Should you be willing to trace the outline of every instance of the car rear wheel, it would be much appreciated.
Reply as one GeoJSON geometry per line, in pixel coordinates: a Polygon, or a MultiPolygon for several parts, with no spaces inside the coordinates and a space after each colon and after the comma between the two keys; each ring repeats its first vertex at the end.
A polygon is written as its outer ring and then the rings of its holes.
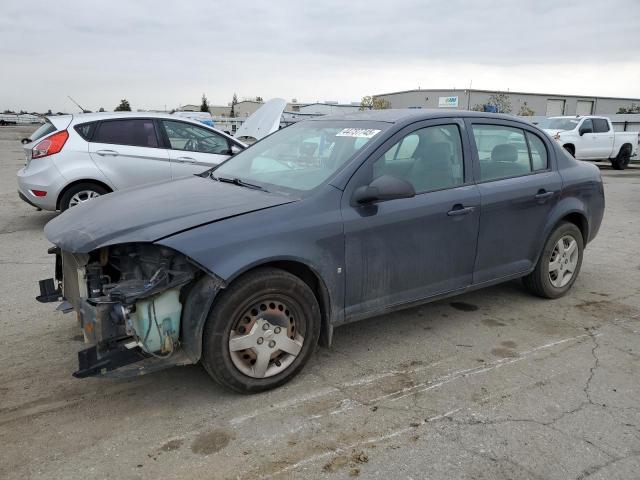
{"type": "Polygon", "coordinates": [[[103,195],[110,192],[102,186],[94,183],[87,182],[74,185],[64,192],[60,200],[60,210],[64,211],[71,207],[72,207],[103,195]]]}
{"type": "Polygon", "coordinates": [[[574,223],[562,222],[554,231],[547,240],[543,251],[533,272],[522,279],[526,288],[534,294],[546,298],[557,298],[566,294],[572,286],[578,276],[582,262],[584,245],[581,232],[574,223]]]}
{"type": "Polygon", "coordinates": [[[277,387],[292,379],[306,364],[317,344],[320,332],[320,310],[313,292],[302,280],[282,270],[273,268],[263,268],[247,274],[235,281],[228,289],[221,292],[208,318],[203,336],[202,364],[213,379],[224,386],[241,393],[254,393],[277,387]]]}

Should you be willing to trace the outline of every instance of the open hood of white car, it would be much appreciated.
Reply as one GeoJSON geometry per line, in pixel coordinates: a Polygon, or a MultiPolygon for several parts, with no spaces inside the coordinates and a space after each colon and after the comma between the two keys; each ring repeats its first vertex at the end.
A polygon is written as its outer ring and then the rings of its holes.
{"type": "Polygon", "coordinates": [[[244,121],[242,125],[235,134],[235,138],[242,141],[254,139],[258,141],[278,129],[280,125],[282,114],[286,106],[286,100],[279,98],[275,98],[268,101],[261,107],[244,121]]]}

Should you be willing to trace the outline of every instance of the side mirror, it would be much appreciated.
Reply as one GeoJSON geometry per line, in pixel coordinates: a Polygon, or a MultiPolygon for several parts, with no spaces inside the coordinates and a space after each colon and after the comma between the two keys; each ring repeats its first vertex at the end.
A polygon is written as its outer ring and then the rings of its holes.
{"type": "Polygon", "coordinates": [[[580,128],[579,133],[580,136],[582,136],[586,133],[593,133],[593,132],[592,128],[580,128]]]}
{"type": "Polygon", "coordinates": [[[21,138],[21,143],[24,144],[30,143],[32,141],[28,138],[23,138],[22,140],[21,138]]]}
{"type": "Polygon", "coordinates": [[[353,195],[353,202],[357,204],[361,205],[379,202],[396,199],[415,197],[415,191],[412,184],[402,179],[388,175],[383,175],[373,180],[368,186],[362,186],[356,189],[353,195]]]}
{"type": "Polygon", "coordinates": [[[243,149],[236,145],[232,145],[230,149],[230,155],[235,155],[241,152],[243,149]]]}

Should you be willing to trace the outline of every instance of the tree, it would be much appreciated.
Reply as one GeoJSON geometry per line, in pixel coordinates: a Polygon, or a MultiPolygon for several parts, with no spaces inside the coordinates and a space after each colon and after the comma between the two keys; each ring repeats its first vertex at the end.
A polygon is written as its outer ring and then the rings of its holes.
{"type": "Polygon", "coordinates": [[[52,110],[50,109],[48,109],[46,114],[48,115],[52,115],[52,110]]]}
{"type": "Polygon", "coordinates": [[[236,94],[234,92],[231,104],[230,115],[230,117],[234,117],[236,116],[235,107],[238,102],[238,98],[236,94]]]}
{"type": "Polygon", "coordinates": [[[619,114],[635,114],[640,113],[640,104],[632,103],[630,107],[620,107],[617,112],[619,114]]]}
{"type": "Polygon", "coordinates": [[[202,102],[200,107],[200,111],[203,112],[209,112],[209,106],[207,98],[203,92],[202,98],[202,102]]]}
{"type": "Polygon", "coordinates": [[[364,96],[361,100],[359,110],[374,110],[389,109],[391,105],[389,101],[381,98],[369,96],[364,96]]]}
{"type": "MultiPolygon", "coordinates": [[[[501,113],[511,113],[512,109],[511,100],[509,95],[504,93],[491,94],[486,104],[477,104],[470,110],[475,111],[485,112],[485,111],[501,113]]],[[[527,107],[527,111],[531,110],[531,113],[527,115],[533,115],[535,112],[527,107]]],[[[520,115],[526,115],[528,114],[520,113],[520,115]]],[[[520,111],[523,111],[522,107],[520,111]]],[[[526,101],[524,105],[526,106],[526,101]]]]}
{"type": "Polygon", "coordinates": [[[255,101],[258,102],[263,102],[263,98],[260,96],[256,96],[255,101]]]}
{"type": "Polygon", "coordinates": [[[114,110],[115,111],[131,111],[131,107],[127,99],[122,99],[120,103],[114,110]]]}
{"type": "Polygon", "coordinates": [[[105,111],[103,107],[100,107],[99,110],[99,112],[105,112],[105,111]]]}
{"type": "Polygon", "coordinates": [[[511,113],[512,109],[510,97],[508,94],[502,93],[491,94],[487,103],[489,105],[496,107],[498,113],[511,113]]]}
{"type": "Polygon", "coordinates": [[[531,116],[535,115],[535,111],[531,108],[528,106],[526,102],[524,102],[524,103],[521,107],[518,113],[519,116],[531,116]]]}

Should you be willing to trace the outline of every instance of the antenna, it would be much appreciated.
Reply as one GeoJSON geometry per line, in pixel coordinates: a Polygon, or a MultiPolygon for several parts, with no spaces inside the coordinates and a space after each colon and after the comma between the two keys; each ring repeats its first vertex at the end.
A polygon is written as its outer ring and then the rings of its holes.
{"type": "Polygon", "coordinates": [[[83,107],[70,96],[68,94],[68,97],[79,109],[80,107],[81,113],[85,113],[86,111],[83,107]]]}

